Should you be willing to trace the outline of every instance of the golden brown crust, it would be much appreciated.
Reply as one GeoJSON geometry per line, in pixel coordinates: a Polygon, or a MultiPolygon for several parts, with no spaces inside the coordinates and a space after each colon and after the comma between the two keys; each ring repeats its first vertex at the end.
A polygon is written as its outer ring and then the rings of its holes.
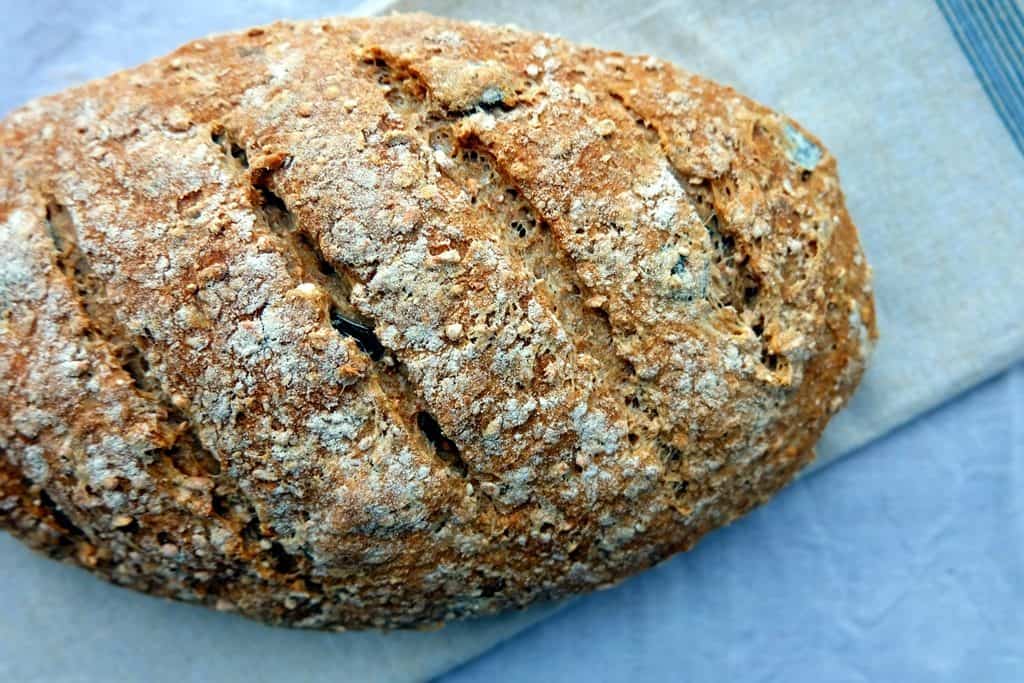
{"type": "Polygon", "coordinates": [[[33,545],[124,585],[291,625],[342,628],[413,626],[477,614],[608,585],[681,549],[769,497],[807,463],[824,424],[854,391],[875,333],[869,274],[839,188],[834,158],[799,125],[735,93],[664,62],[579,47],[548,36],[414,15],[375,19],[284,23],[195,42],[160,60],[27,105],[0,125],[0,455],[0,523],[33,545]]]}

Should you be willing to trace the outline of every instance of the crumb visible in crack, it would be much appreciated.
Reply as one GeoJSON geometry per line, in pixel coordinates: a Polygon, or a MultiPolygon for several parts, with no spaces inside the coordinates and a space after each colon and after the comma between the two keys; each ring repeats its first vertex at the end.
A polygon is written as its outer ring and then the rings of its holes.
{"type": "Polygon", "coordinates": [[[160,380],[153,371],[145,351],[149,343],[144,329],[142,335],[130,336],[118,317],[107,296],[105,283],[94,272],[87,257],[80,247],[77,229],[70,213],[66,207],[51,198],[45,208],[45,222],[56,252],[55,260],[58,267],[65,275],[78,297],[88,324],[86,336],[93,343],[101,343],[110,349],[120,368],[130,376],[136,389],[158,402],[165,413],[165,423],[175,431],[174,441],[162,451],[176,468],[191,474],[217,474],[221,470],[218,459],[202,446],[197,436],[190,430],[188,417],[171,402],[163,391],[160,380]]]}

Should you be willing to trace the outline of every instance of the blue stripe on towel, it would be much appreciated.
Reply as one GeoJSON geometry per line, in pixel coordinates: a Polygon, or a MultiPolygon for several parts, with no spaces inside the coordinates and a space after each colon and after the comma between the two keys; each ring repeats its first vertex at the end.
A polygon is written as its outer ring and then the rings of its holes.
{"type": "Polygon", "coordinates": [[[1016,144],[1019,151],[1024,155],[1024,17],[1016,0],[935,0],[1000,118],[1016,144]]]}

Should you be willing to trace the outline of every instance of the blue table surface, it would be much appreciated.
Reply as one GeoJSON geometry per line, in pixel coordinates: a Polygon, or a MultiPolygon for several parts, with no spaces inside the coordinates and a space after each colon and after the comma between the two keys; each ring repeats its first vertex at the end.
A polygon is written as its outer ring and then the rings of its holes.
{"type": "MultiPolygon", "coordinates": [[[[1024,681],[1024,483],[1024,364],[825,470],[793,485],[768,505],[703,541],[696,549],[605,592],[581,598],[563,612],[443,677],[444,683],[480,681],[1024,681]]],[[[279,0],[223,3],[183,0],[172,4],[119,2],[99,5],[81,0],[42,0],[32,3],[9,3],[0,35],[18,54],[0,74],[0,111],[6,111],[32,96],[145,59],[198,34],[261,22],[280,15],[311,16],[341,13],[355,5],[353,0],[294,2],[279,0]],[[120,22],[79,20],[96,12],[128,14],[120,22]],[[130,34],[115,29],[127,22],[137,27],[130,34]]]]}
{"type": "Polygon", "coordinates": [[[712,534],[694,549],[609,591],[584,597],[559,614],[440,679],[444,683],[566,681],[902,681],[1024,681],[1024,363],[830,467],[792,485],[773,501],[726,529],[712,534]]]}

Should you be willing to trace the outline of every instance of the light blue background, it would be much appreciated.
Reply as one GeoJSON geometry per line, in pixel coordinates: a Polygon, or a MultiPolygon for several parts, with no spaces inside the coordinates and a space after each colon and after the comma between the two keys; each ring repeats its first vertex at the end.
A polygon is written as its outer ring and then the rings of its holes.
{"type": "MultiPolygon", "coordinates": [[[[1024,680],[1024,445],[1024,365],[1019,367],[826,470],[793,485],[769,505],[727,529],[711,535],[694,550],[607,592],[581,598],[561,613],[442,678],[443,683],[486,681],[1013,681],[1024,680]]],[[[171,3],[45,1],[28,3],[1,1],[0,43],[8,48],[0,75],[0,113],[32,97],[160,54],[197,35],[268,21],[280,16],[307,17],[343,13],[356,2],[253,0],[246,3],[187,0],[171,3]]],[[[61,652],[35,652],[28,637],[0,643],[0,680],[5,671],[22,679],[40,657],[59,659],[61,652]]],[[[0,604],[0,621],[12,618],[12,598],[0,604]]],[[[85,680],[68,661],[63,680],[85,680]]],[[[337,670],[336,680],[350,680],[349,671],[337,670]]],[[[192,680],[204,680],[198,664],[192,680]]]]}

